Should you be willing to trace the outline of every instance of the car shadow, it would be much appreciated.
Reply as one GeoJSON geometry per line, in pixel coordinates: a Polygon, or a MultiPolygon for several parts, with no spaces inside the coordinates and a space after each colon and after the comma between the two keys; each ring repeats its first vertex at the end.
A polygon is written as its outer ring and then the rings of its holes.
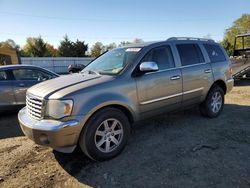
{"type": "Polygon", "coordinates": [[[250,137],[249,117],[250,111],[250,106],[243,106],[230,104],[226,104],[222,113],[218,118],[211,119],[200,116],[197,108],[174,113],[170,114],[166,114],[141,122],[134,127],[128,144],[124,151],[117,157],[108,161],[102,162],[96,162],[89,159],[81,152],[79,148],[71,154],[65,154],[55,151],[53,151],[55,157],[62,168],[80,182],[87,185],[95,187],[178,187],[186,186],[184,187],[206,187],[211,186],[211,180],[219,187],[224,186],[226,181],[228,185],[235,186],[233,179],[243,180],[241,173],[250,168],[249,157],[249,153],[245,152],[250,145],[250,141],[246,139],[250,137]],[[240,157],[236,152],[241,152],[240,157]]]}
{"type": "Polygon", "coordinates": [[[0,139],[15,137],[19,136],[23,136],[23,134],[18,122],[18,118],[17,116],[18,112],[21,108],[22,106],[18,107],[11,107],[3,109],[0,110],[0,139]]]}

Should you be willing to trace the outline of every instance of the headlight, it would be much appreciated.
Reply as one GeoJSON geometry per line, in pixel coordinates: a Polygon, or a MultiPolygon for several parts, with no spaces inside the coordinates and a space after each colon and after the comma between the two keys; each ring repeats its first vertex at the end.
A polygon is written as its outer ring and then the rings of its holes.
{"type": "Polygon", "coordinates": [[[71,115],[72,110],[73,106],[73,101],[71,100],[48,100],[46,106],[46,116],[52,117],[56,119],[59,119],[63,117],[71,115]]]}

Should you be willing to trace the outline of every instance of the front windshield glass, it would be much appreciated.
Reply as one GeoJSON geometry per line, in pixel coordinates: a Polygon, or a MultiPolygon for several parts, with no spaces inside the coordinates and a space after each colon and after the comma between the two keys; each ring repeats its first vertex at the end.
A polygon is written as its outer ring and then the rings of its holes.
{"type": "Polygon", "coordinates": [[[141,49],[142,48],[117,48],[119,49],[114,49],[108,52],[107,52],[96,59],[92,62],[80,72],[85,73],[90,73],[92,72],[100,74],[118,74],[126,65],[130,63],[134,60],[135,56],[141,49]]]}

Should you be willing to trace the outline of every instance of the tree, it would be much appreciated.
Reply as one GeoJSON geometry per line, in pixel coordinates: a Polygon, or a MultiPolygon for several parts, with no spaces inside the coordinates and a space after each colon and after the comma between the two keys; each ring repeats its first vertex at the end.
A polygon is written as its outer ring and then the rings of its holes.
{"type": "Polygon", "coordinates": [[[119,43],[121,44],[117,45],[120,47],[125,46],[131,44],[131,42],[127,41],[123,41],[119,43]]]}
{"type": "Polygon", "coordinates": [[[34,37],[28,37],[24,46],[22,50],[23,50],[21,54],[25,56],[32,57],[47,57],[52,56],[46,46],[48,44],[46,43],[45,43],[41,37],[42,36],[40,36],[36,38],[34,37]]]}
{"type": "Polygon", "coordinates": [[[58,48],[58,55],[64,57],[74,57],[74,46],[72,40],[71,42],[66,34],[63,39],[60,43],[60,44],[58,48]]]}
{"type": "Polygon", "coordinates": [[[72,42],[71,39],[70,41],[67,35],[65,35],[63,41],[61,41],[59,46],[58,49],[58,55],[64,57],[85,57],[87,56],[86,53],[88,49],[88,44],[84,44],[86,43],[77,39],[76,42],[72,42]]]}
{"type": "Polygon", "coordinates": [[[91,51],[91,57],[96,57],[102,54],[105,50],[104,46],[101,42],[97,42],[92,46],[91,51]]]}
{"type": "Polygon", "coordinates": [[[87,56],[86,53],[88,49],[88,44],[84,44],[86,43],[83,41],[81,41],[77,39],[76,42],[73,43],[74,58],[75,57],[85,57],[87,56]]]}
{"type": "Polygon", "coordinates": [[[131,44],[143,43],[144,41],[143,40],[139,38],[135,38],[132,42],[128,41],[123,41],[119,43],[121,44],[117,45],[120,47],[125,46],[131,44]]]}
{"type": "Polygon", "coordinates": [[[143,43],[144,41],[142,39],[136,38],[131,42],[135,44],[138,43],[143,43]]]}
{"type": "Polygon", "coordinates": [[[117,47],[118,46],[114,43],[111,43],[109,44],[104,47],[105,49],[105,51],[111,50],[117,47]]]}
{"type": "Polygon", "coordinates": [[[8,48],[13,49],[19,51],[20,51],[20,46],[16,44],[14,40],[10,39],[5,40],[7,41],[0,42],[0,47],[8,48]]]}
{"type": "MultiPolygon", "coordinates": [[[[250,14],[243,14],[240,18],[233,22],[233,24],[230,28],[226,29],[223,40],[221,43],[223,46],[227,51],[229,55],[233,55],[233,52],[234,40],[236,36],[237,35],[242,34],[246,34],[244,33],[250,32],[250,14]]],[[[250,41],[246,41],[246,46],[248,46],[250,45],[250,41]]],[[[237,43],[237,47],[241,47],[240,44],[237,43]]]]}
{"type": "Polygon", "coordinates": [[[49,56],[56,57],[58,54],[58,50],[56,48],[55,49],[53,45],[46,43],[46,49],[47,49],[49,54],[51,55],[49,56]]]}

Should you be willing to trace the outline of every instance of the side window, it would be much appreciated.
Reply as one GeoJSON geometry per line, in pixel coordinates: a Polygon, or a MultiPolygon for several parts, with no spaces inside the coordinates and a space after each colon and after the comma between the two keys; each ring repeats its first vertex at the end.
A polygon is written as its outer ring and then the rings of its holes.
{"type": "Polygon", "coordinates": [[[173,57],[170,46],[161,46],[163,47],[158,47],[151,50],[145,55],[141,61],[142,62],[151,61],[156,62],[159,68],[159,70],[163,70],[175,67],[175,65],[173,57]]]}
{"type": "Polygon", "coordinates": [[[222,50],[219,45],[213,44],[204,44],[204,46],[207,52],[211,62],[218,62],[225,61],[226,59],[226,58],[222,50]]]}
{"type": "Polygon", "coordinates": [[[43,81],[48,80],[54,78],[54,76],[42,71],[36,70],[33,71],[36,72],[38,81],[43,81]]]}
{"type": "Polygon", "coordinates": [[[7,73],[4,71],[0,71],[0,81],[4,81],[8,80],[7,73]]]}
{"type": "Polygon", "coordinates": [[[13,73],[15,80],[26,80],[41,81],[45,80],[53,78],[52,77],[52,76],[48,74],[38,70],[32,69],[15,69],[17,70],[13,70],[13,73]]]}
{"type": "Polygon", "coordinates": [[[182,66],[197,64],[202,63],[205,61],[199,46],[196,44],[177,44],[177,49],[181,60],[182,66]]]}

